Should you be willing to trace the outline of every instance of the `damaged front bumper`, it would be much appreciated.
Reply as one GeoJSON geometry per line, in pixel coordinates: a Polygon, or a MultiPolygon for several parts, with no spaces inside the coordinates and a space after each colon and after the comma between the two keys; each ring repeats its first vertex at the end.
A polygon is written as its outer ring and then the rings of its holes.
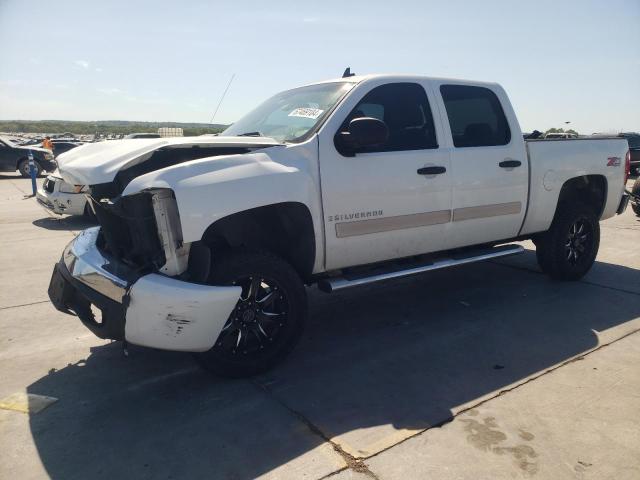
{"type": "Polygon", "coordinates": [[[240,296],[241,288],[233,286],[212,286],[190,283],[154,273],[143,275],[102,253],[96,245],[100,226],[84,231],[65,248],[62,258],[54,268],[48,292],[53,305],[62,312],[77,315],[84,325],[100,338],[125,340],[132,344],[175,351],[205,351],[211,348],[215,342],[240,296]]]}

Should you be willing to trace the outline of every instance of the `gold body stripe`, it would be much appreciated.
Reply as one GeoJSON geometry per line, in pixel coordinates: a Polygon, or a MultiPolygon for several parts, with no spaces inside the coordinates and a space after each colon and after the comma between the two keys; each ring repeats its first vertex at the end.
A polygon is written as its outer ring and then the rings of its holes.
{"type": "Polygon", "coordinates": [[[522,205],[521,202],[512,202],[506,203],[478,206],[454,209],[453,216],[453,221],[460,221],[483,218],[506,215],[517,214],[521,212],[522,205]]]}
{"type": "Polygon", "coordinates": [[[405,229],[447,223],[451,221],[451,210],[438,211],[388,217],[357,221],[336,223],[336,235],[338,238],[405,229]]]}
{"type": "Polygon", "coordinates": [[[451,210],[446,210],[388,217],[346,222],[340,222],[335,224],[336,237],[340,238],[405,229],[448,223],[452,221],[460,221],[514,214],[520,214],[522,207],[521,202],[505,203],[454,209],[452,219],[451,210]]]}

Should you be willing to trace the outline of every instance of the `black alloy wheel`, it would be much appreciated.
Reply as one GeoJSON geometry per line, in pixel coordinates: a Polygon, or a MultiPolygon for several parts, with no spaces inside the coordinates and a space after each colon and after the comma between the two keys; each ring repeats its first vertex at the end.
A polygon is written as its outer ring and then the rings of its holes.
{"type": "Polygon", "coordinates": [[[256,273],[251,276],[242,278],[231,283],[242,287],[242,294],[230,316],[222,330],[215,347],[221,349],[228,355],[251,355],[265,349],[273,348],[274,342],[288,320],[289,303],[285,292],[275,280],[262,277],[256,273]]]}
{"type": "Polygon", "coordinates": [[[229,377],[245,377],[264,372],[282,360],[296,345],[303,329],[307,313],[307,300],[305,287],[300,277],[293,267],[280,257],[268,252],[232,251],[220,255],[219,260],[214,260],[208,284],[223,286],[240,286],[242,290],[235,306],[210,350],[195,354],[196,358],[203,367],[219,375],[229,377]]]}
{"type": "Polygon", "coordinates": [[[565,245],[565,252],[567,260],[570,264],[575,265],[579,263],[585,256],[586,252],[590,251],[590,247],[593,235],[591,231],[589,223],[582,219],[578,219],[569,229],[565,245]]]}

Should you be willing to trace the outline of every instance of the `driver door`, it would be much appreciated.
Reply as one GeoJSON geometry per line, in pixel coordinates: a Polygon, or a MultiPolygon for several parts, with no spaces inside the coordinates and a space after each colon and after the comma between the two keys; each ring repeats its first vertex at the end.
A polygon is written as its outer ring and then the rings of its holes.
{"type": "Polygon", "coordinates": [[[332,269],[371,263],[443,249],[451,217],[451,179],[449,150],[439,148],[438,139],[442,138],[441,123],[433,121],[440,116],[432,110],[437,107],[428,83],[407,82],[383,83],[372,81],[360,87],[348,97],[323,128],[319,136],[319,150],[326,249],[326,269],[332,269]],[[335,137],[348,130],[350,120],[359,117],[373,117],[383,121],[389,130],[388,140],[384,144],[354,149],[353,156],[345,156],[335,137]]]}

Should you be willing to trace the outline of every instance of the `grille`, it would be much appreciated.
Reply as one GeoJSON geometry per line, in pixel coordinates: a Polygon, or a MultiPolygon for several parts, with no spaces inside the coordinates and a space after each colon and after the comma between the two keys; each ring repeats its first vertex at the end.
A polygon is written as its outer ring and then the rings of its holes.
{"type": "Polygon", "coordinates": [[[152,203],[152,195],[148,193],[142,193],[130,196],[123,197],[112,203],[101,203],[91,199],[95,209],[97,219],[101,227],[97,246],[113,257],[141,270],[150,270],[160,268],[165,262],[165,257],[158,234],[152,203]]]}

